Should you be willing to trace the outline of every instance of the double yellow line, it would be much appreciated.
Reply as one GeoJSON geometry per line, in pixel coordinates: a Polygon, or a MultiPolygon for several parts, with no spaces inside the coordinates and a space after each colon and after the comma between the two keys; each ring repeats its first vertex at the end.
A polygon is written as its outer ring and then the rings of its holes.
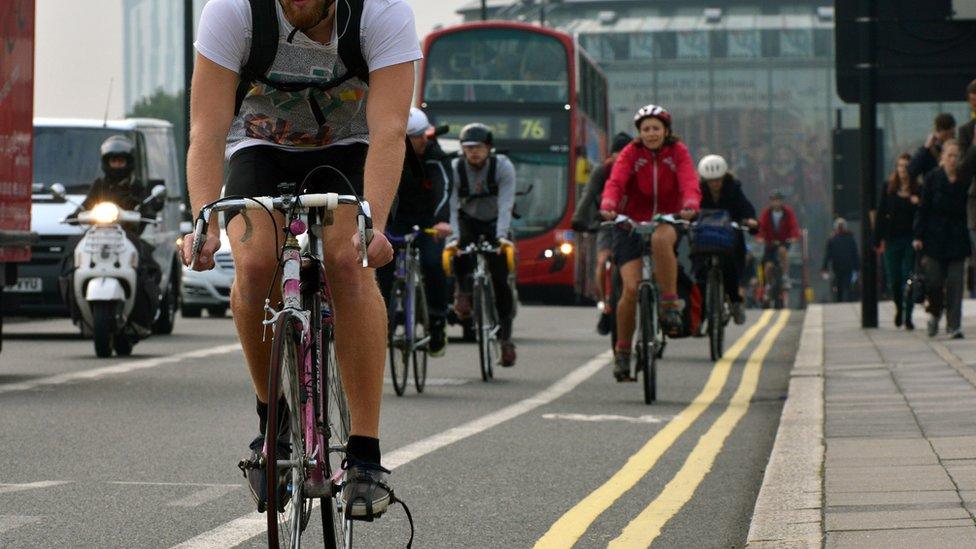
{"type": "MultiPolygon", "coordinates": [[[[572,547],[598,517],[651,470],[660,458],[718,397],[727,380],[733,363],[755,338],[769,325],[774,313],[766,310],[760,318],[725,354],[714,366],[703,389],[686,408],[627,461],[625,465],[606,482],[562,516],[535,545],[536,549],[561,548],[572,547]]],[[[767,332],[748,360],[738,387],[725,411],[696,445],[680,470],[653,502],[627,526],[621,535],[610,543],[611,547],[647,547],[659,534],[663,526],[690,500],[698,486],[707,474],[733,428],[745,414],[757,387],[762,364],[776,339],[789,320],[790,311],[782,311],[772,329],[767,332]]]]}

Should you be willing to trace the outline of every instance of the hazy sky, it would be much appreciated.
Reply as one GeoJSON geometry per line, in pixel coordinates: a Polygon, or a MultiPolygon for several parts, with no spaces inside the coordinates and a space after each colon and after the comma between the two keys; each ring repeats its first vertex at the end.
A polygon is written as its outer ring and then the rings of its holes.
{"type": "MultiPolygon", "coordinates": [[[[122,15],[122,0],[36,0],[35,99],[35,116],[103,118],[105,112],[110,80],[114,79],[109,104],[109,116],[115,118],[124,116],[123,94],[122,15]]],[[[415,10],[418,35],[422,38],[437,24],[452,24],[460,21],[454,10],[471,0],[408,0],[415,10]]]]}

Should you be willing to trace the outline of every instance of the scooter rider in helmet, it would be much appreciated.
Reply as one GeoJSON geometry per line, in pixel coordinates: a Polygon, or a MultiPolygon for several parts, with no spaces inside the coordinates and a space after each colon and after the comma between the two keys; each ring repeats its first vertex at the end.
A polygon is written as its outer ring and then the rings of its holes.
{"type": "MultiPolygon", "coordinates": [[[[515,247],[510,238],[510,230],[516,192],[516,173],[514,165],[506,156],[492,153],[493,137],[491,130],[483,124],[476,123],[464,126],[459,137],[463,155],[452,162],[454,184],[450,200],[452,236],[446,247],[463,247],[483,237],[497,242],[502,249],[499,255],[488,260],[500,324],[501,366],[512,367],[516,359],[515,345],[511,341],[514,311],[513,294],[508,284],[508,268],[505,253],[507,248],[515,247]]],[[[472,306],[471,296],[472,286],[471,274],[474,268],[474,258],[469,256],[456,257],[455,267],[458,289],[455,294],[454,309],[459,319],[470,318],[472,306]]]]}
{"type": "MultiPolygon", "coordinates": [[[[89,210],[100,202],[110,202],[125,210],[138,210],[146,217],[154,217],[158,207],[154,202],[143,204],[149,193],[143,184],[135,179],[135,146],[129,138],[121,135],[115,135],[106,139],[100,147],[101,165],[104,175],[94,181],[84,201],[72,217],[82,211],[89,210]]],[[[161,268],[152,256],[154,247],[139,237],[145,224],[133,225],[123,224],[126,235],[138,251],[137,284],[138,288],[130,320],[146,332],[150,330],[158,308],[161,268]]],[[[69,247],[62,276],[64,280],[69,280],[74,270],[74,247],[69,247]]],[[[62,293],[66,303],[73,307],[73,294],[69,284],[62,283],[62,293]]]]}

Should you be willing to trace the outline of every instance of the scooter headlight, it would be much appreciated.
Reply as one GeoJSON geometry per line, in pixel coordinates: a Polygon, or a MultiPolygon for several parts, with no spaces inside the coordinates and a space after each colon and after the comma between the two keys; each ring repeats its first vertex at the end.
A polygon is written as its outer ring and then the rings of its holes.
{"type": "Polygon", "coordinates": [[[113,203],[109,202],[101,202],[94,206],[91,211],[91,218],[98,224],[110,224],[114,223],[118,220],[120,213],[119,207],[113,203]]]}

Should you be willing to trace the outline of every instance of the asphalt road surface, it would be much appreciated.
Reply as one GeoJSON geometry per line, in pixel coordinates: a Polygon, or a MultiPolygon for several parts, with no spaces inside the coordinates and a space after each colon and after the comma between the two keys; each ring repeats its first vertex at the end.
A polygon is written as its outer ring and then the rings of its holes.
{"type": "MultiPolygon", "coordinates": [[[[382,446],[396,492],[411,507],[417,527],[414,547],[742,547],[780,415],[803,313],[750,311],[748,325],[729,328],[726,360],[708,361],[707,339],[671,340],[659,368],[659,403],[644,406],[640,384],[613,382],[607,340],[594,334],[594,309],[524,306],[515,325],[520,362],[512,369],[497,368],[494,382],[481,382],[474,345],[452,340],[445,358],[430,360],[428,390],[397,398],[389,384],[384,398],[382,446]]],[[[0,369],[0,547],[259,547],[265,545],[262,515],[257,514],[236,465],[257,429],[254,401],[231,319],[205,319],[178,319],[175,335],[141,341],[131,358],[96,360],[91,342],[78,337],[68,321],[56,320],[7,323],[0,369]]],[[[405,547],[409,530],[402,510],[396,507],[375,523],[355,525],[357,547],[405,547]]],[[[321,544],[321,525],[313,523],[306,535],[309,547],[321,544]]]]}

